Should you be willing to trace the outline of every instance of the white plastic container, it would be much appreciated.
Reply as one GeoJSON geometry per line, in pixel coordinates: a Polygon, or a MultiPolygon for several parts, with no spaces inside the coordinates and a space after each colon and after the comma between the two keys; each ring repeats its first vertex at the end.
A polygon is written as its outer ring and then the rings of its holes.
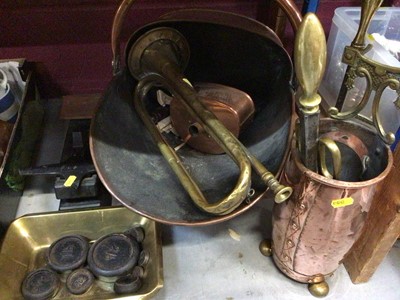
{"type": "MultiPolygon", "coordinates": [[[[322,104],[325,111],[330,107],[335,105],[347,66],[346,64],[342,63],[342,57],[345,46],[349,46],[353,40],[358,29],[360,17],[360,7],[342,7],[336,9],[333,19],[327,44],[327,69],[319,90],[323,99],[322,104]]],[[[387,39],[400,41],[400,8],[391,8],[380,8],[376,13],[371,21],[365,43],[373,44],[373,48],[365,55],[379,62],[388,65],[400,68],[400,61],[380,44],[373,40],[370,34],[377,33],[383,36],[387,39]]],[[[400,112],[393,103],[397,97],[397,93],[388,88],[383,93],[380,106],[380,115],[385,131],[396,132],[400,124],[400,112]]],[[[365,78],[355,80],[355,87],[348,92],[344,105],[344,111],[346,111],[360,101],[365,90],[365,78]]],[[[361,112],[364,116],[371,117],[371,110],[374,93],[372,93],[369,103],[361,112]]]]}

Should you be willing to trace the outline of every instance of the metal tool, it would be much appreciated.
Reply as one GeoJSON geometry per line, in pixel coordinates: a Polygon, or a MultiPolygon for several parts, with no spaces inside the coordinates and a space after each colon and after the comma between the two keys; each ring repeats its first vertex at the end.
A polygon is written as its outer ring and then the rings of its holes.
{"type": "Polygon", "coordinates": [[[379,116],[379,107],[382,94],[387,87],[396,91],[398,96],[395,102],[395,107],[400,108],[400,69],[379,63],[364,55],[371,50],[372,45],[365,45],[365,36],[370,23],[373,16],[382,3],[382,0],[366,0],[362,2],[360,24],[356,35],[350,46],[346,46],[343,55],[342,62],[348,64],[335,107],[329,108],[329,114],[333,119],[343,120],[356,117],[367,123],[374,125],[379,135],[385,143],[390,144],[394,143],[395,137],[392,132],[385,132],[379,116]],[[365,77],[367,85],[362,99],[350,111],[342,112],[343,107],[348,91],[354,87],[354,82],[357,77],[365,77]],[[368,102],[372,92],[375,92],[373,100],[372,113],[372,121],[368,118],[359,114],[368,102]]]}
{"type": "Polygon", "coordinates": [[[304,165],[312,171],[317,172],[318,168],[317,160],[318,156],[317,144],[319,136],[319,124],[320,114],[319,105],[321,101],[321,97],[317,92],[325,70],[326,62],[326,45],[325,36],[323,28],[315,14],[308,12],[305,16],[300,26],[295,39],[294,56],[296,74],[300,84],[302,91],[301,95],[297,102],[299,109],[299,124],[297,132],[297,137],[298,145],[304,165]]]}
{"type": "Polygon", "coordinates": [[[341,154],[336,142],[329,138],[325,137],[320,139],[319,132],[320,112],[319,105],[321,101],[321,97],[317,92],[325,70],[326,62],[326,44],[324,31],[322,26],[317,17],[314,13],[307,13],[302,22],[296,35],[294,52],[295,56],[295,64],[296,74],[300,84],[302,93],[297,102],[299,109],[299,122],[297,130],[297,142],[300,155],[305,166],[310,170],[316,172],[320,171],[325,177],[338,179],[341,171],[341,154]],[[334,173],[333,176],[329,171],[326,162],[326,156],[325,149],[329,150],[332,156],[334,173]]]}

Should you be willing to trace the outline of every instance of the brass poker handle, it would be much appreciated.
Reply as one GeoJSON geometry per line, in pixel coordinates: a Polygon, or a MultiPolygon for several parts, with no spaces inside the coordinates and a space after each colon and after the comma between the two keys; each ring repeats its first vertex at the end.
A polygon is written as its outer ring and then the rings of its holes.
{"type": "Polygon", "coordinates": [[[317,146],[319,135],[319,120],[321,96],[317,92],[325,71],[326,61],[326,44],[324,31],[322,26],[316,15],[312,13],[307,13],[304,17],[302,22],[296,35],[294,49],[294,62],[296,74],[301,88],[301,95],[296,102],[299,109],[299,125],[297,129],[297,144],[303,164],[311,171],[317,172],[318,166],[318,151],[317,146]]]}
{"type": "MultiPolygon", "coordinates": [[[[122,25],[125,19],[126,15],[135,1],[136,0],[122,0],[122,1],[118,8],[113,20],[112,30],[111,37],[112,59],[112,63],[113,75],[119,74],[121,67],[120,40],[122,25]]],[[[288,17],[291,24],[294,30],[296,32],[301,21],[301,14],[293,0],[276,0],[278,4],[288,17]]]]}
{"type": "Polygon", "coordinates": [[[310,114],[318,112],[321,99],[317,92],[325,71],[326,61],[326,44],[324,30],[316,15],[312,13],[308,13],[304,18],[295,39],[294,58],[296,74],[303,93],[299,100],[300,109],[304,112],[310,114]]]}

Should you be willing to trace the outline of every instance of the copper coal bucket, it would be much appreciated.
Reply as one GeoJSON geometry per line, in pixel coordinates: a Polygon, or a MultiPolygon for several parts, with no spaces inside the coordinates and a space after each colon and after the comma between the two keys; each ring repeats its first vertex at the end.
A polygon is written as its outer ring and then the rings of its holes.
{"type": "MultiPolygon", "coordinates": [[[[161,153],[159,143],[155,141],[154,134],[142,119],[145,113],[139,112],[136,95],[144,91],[149,92],[140,100],[147,101],[142,110],[157,112],[158,104],[151,89],[147,87],[147,78],[160,80],[162,90],[179,98],[193,98],[194,93],[189,86],[204,82],[227,86],[247,93],[253,100],[255,109],[254,116],[237,138],[246,148],[234,147],[242,152],[247,151],[269,170],[273,181],[277,182],[274,176],[280,174],[287,156],[293,129],[293,115],[292,66],[290,58],[276,34],[266,26],[249,18],[230,13],[209,10],[189,9],[168,13],[152,23],[145,25],[134,32],[127,44],[125,54],[125,67],[120,62],[120,35],[124,18],[134,1],[123,0],[114,19],[112,38],[114,77],[107,89],[92,123],[90,137],[91,154],[99,177],[114,197],[130,209],[159,222],[182,225],[199,225],[216,223],[231,218],[252,207],[268,190],[264,178],[251,173],[251,188],[239,205],[221,214],[212,214],[197,208],[168,163],[174,159],[165,159],[161,153]],[[168,50],[168,54],[161,59],[146,59],[152,55],[163,55],[168,50]],[[174,67],[157,67],[167,59],[171,59],[166,65],[174,67]],[[155,44],[159,47],[156,52],[150,49],[155,44]],[[149,63],[153,69],[147,70],[149,63]]],[[[185,145],[177,151],[185,169],[190,173],[213,205],[215,200],[227,195],[241,175],[230,154],[205,154],[185,145]]],[[[290,0],[280,0],[280,4],[288,14],[294,28],[299,25],[300,15],[290,0]]],[[[219,129],[212,131],[218,134],[219,129]]]]}
{"type": "Polygon", "coordinates": [[[391,152],[374,130],[366,125],[348,121],[340,121],[329,119],[321,119],[320,124],[320,136],[328,136],[337,142],[342,153],[342,180],[330,179],[311,171],[304,166],[300,159],[296,145],[293,143],[290,157],[284,169],[282,182],[293,187],[294,191],[289,201],[274,206],[272,242],[273,258],[278,268],[287,276],[297,281],[310,284],[309,289],[314,295],[323,296],[330,290],[325,281],[326,277],[331,275],[338,267],[342,260],[359,236],[363,227],[365,219],[378,183],[386,177],[392,166],[393,161],[391,152]]]}

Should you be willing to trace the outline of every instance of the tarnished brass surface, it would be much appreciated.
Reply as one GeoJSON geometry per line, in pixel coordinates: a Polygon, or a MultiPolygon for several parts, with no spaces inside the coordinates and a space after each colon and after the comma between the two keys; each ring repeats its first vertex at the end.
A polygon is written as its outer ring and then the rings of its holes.
{"type": "MultiPolygon", "coordinates": [[[[146,266],[147,277],[143,279],[143,286],[136,295],[118,295],[113,292],[113,286],[105,283],[101,285],[97,283],[87,292],[78,299],[150,299],[163,285],[161,242],[156,223],[133,212],[124,207],[114,207],[110,208],[94,209],[80,211],[60,212],[24,216],[14,221],[10,226],[3,241],[0,254],[0,283],[1,299],[23,299],[20,291],[22,282],[26,274],[30,271],[45,266],[46,251],[53,241],[63,236],[73,234],[80,234],[94,241],[102,236],[115,232],[123,232],[136,225],[142,226],[146,232],[146,236],[143,242],[143,248],[149,251],[151,258],[146,266]]],[[[72,299],[64,284],[53,299],[72,299]]]]}
{"type": "Polygon", "coordinates": [[[329,114],[333,119],[343,120],[355,117],[371,122],[368,118],[359,115],[360,111],[365,107],[368,102],[372,92],[374,92],[372,111],[372,122],[383,141],[388,144],[392,144],[395,139],[394,133],[384,131],[379,115],[380,100],[384,91],[388,87],[397,92],[397,97],[395,103],[395,108],[400,109],[400,68],[390,66],[379,63],[372,59],[364,55],[372,49],[372,45],[365,45],[364,41],[367,29],[373,16],[382,3],[382,0],[364,0],[362,3],[360,24],[356,35],[350,46],[346,46],[343,55],[342,62],[348,65],[335,107],[329,108],[329,114]],[[341,112],[347,92],[353,88],[356,77],[366,78],[366,89],[360,102],[355,105],[353,109],[345,112],[341,112]]]}
{"type": "Polygon", "coordinates": [[[319,135],[318,131],[319,121],[319,105],[321,101],[321,97],[317,92],[325,70],[326,62],[326,44],[324,30],[316,15],[312,13],[307,13],[303,20],[296,35],[294,50],[294,59],[296,74],[302,90],[302,93],[298,100],[298,105],[300,112],[299,116],[298,143],[303,162],[307,168],[313,171],[317,171],[317,143],[319,135]]]}
{"type": "Polygon", "coordinates": [[[206,212],[218,215],[228,214],[238,207],[248,196],[251,185],[251,172],[253,167],[256,172],[275,195],[275,201],[279,203],[286,200],[292,194],[292,189],[279,184],[272,173],[263,166],[218,119],[214,114],[209,111],[199,99],[196,91],[183,74],[183,70],[187,62],[189,49],[184,37],[177,31],[171,28],[164,27],[151,30],[141,36],[132,47],[128,56],[128,66],[131,73],[139,82],[135,90],[134,101],[135,109],[156,142],[162,154],[168,162],[184,188],[196,205],[206,212]],[[214,203],[210,203],[205,197],[177,154],[169,145],[154,124],[145,108],[144,100],[150,89],[161,85],[165,88],[184,105],[191,116],[197,119],[200,125],[236,163],[240,171],[239,177],[234,188],[228,195],[214,203]]]}

